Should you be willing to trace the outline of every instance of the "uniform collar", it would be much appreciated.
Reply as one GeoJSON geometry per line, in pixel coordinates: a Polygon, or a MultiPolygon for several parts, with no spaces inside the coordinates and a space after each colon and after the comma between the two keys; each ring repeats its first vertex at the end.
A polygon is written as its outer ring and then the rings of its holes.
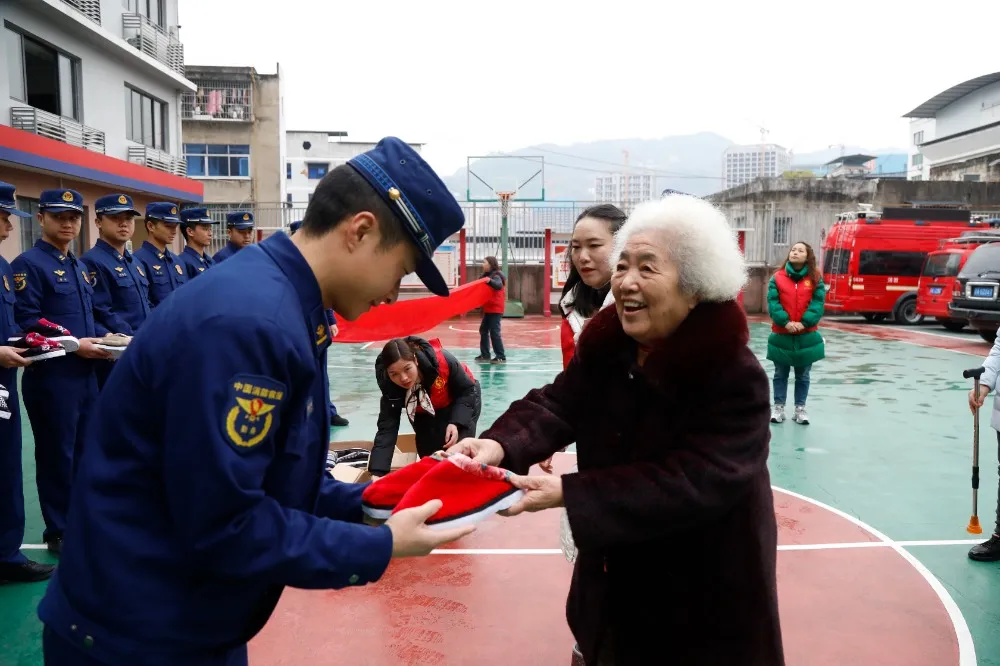
{"type": "Polygon", "coordinates": [[[301,253],[286,234],[274,234],[256,245],[273,260],[287,277],[298,295],[301,308],[310,325],[311,337],[318,357],[332,344],[326,309],[323,303],[321,290],[314,274],[301,253]]]}
{"type": "Polygon", "coordinates": [[[125,262],[129,255],[127,250],[121,253],[104,240],[99,238],[95,243],[95,247],[99,247],[118,261],[125,262]]]}
{"type": "Polygon", "coordinates": [[[182,253],[188,254],[194,257],[203,262],[205,262],[207,258],[207,255],[199,253],[190,246],[186,245],[182,253]]]}
{"type": "Polygon", "coordinates": [[[147,240],[146,239],[143,243],[142,247],[148,249],[155,257],[159,259],[164,260],[172,258],[172,255],[169,249],[161,252],[159,249],[147,240]]]}
{"type": "Polygon", "coordinates": [[[74,260],[75,258],[71,252],[63,253],[53,245],[42,239],[40,239],[35,243],[35,247],[40,249],[51,255],[57,260],[64,263],[67,260],[74,260]]]}

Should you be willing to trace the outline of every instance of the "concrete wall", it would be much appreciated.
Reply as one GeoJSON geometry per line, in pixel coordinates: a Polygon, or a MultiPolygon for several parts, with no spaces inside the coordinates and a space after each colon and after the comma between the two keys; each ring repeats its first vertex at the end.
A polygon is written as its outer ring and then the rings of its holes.
{"type": "Polygon", "coordinates": [[[996,122],[1000,122],[1000,82],[983,87],[959,99],[940,111],[936,117],[936,136],[943,137],[996,122]]]}
{"type": "Polygon", "coordinates": [[[1000,165],[989,167],[990,163],[1000,160],[1000,152],[994,152],[988,155],[956,163],[947,164],[940,166],[934,166],[930,168],[930,178],[934,180],[953,181],[961,181],[970,176],[977,176],[980,181],[1000,181],[1000,165]]]}
{"type": "MultiPolygon", "coordinates": [[[[105,133],[106,155],[125,160],[128,146],[133,144],[126,140],[125,119],[125,84],[129,85],[167,104],[167,152],[179,156],[180,112],[180,87],[165,84],[162,79],[146,74],[146,66],[138,60],[115,58],[95,44],[93,34],[62,29],[44,13],[28,3],[1,2],[0,7],[0,23],[6,22],[32,37],[56,46],[67,54],[80,60],[80,96],[82,100],[82,112],[78,122],[105,133]]],[[[4,54],[4,66],[0,66],[0,123],[10,125],[10,106],[28,106],[23,102],[11,99],[6,60],[8,32],[3,29],[0,33],[0,53],[4,54]]],[[[121,2],[106,0],[102,3],[103,29],[120,38],[122,34],[121,2]]],[[[176,2],[169,2],[170,10],[176,21],[176,2]]]]}

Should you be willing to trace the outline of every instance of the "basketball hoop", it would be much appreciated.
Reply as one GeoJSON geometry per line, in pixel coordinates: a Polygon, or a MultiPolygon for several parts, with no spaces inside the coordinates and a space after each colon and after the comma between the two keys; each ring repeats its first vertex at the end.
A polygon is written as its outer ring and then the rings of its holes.
{"type": "Polygon", "coordinates": [[[496,193],[501,205],[501,218],[508,218],[510,199],[517,193],[513,191],[497,191],[496,193]]]}

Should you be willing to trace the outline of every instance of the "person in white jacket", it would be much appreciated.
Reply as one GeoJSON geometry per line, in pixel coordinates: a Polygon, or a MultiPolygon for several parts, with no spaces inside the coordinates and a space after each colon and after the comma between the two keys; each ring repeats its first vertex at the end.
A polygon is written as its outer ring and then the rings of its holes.
{"type": "MultiPolygon", "coordinates": [[[[969,406],[975,415],[977,408],[982,407],[988,394],[995,389],[1000,371],[1000,336],[998,336],[988,355],[983,362],[984,371],[980,379],[979,392],[977,396],[974,387],[969,394],[969,406]]],[[[977,561],[988,562],[1000,561],[1000,490],[998,490],[997,520],[994,532],[989,540],[984,543],[974,546],[968,553],[969,558],[977,561]]],[[[990,426],[997,431],[998,445],[998,452],[1000,452],[1000,393],[996,393],[994,399],[991,414],[990,426]]]]}

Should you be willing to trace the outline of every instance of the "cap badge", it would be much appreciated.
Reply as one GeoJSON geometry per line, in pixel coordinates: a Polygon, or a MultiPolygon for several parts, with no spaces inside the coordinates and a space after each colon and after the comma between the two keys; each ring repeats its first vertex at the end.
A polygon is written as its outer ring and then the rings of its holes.
{"type": "Polygon", "coordinates": [[[127,205],[127,199],[124,195],[120,195],[118,199],[118,203],[120,204],[127,205]]]}
{"type": "Polygon", "coordinates": [[[402,196],[399,190],[395,188],[389,188],[388,193],[389,197],[394,201],[398,200],[402,196]]]}
{"type": "Polygon", "coordinates": [[[248,214],[244,214],[243,219],[244,221],[248,221],[249,220],[249,216],[248,214]]]}
{"type": "Polygon", "coordinates": [[[64,192],[62,196],[62,200],[66,202],[72,202],[73,200],[73,196],[71,192],[67,191],[65,192],[64,192]]]}
{"type": "Polygon", "coordinates": [[[172,216],[173,215],[176,215],[177,211],[176,207],[172,207],[170,212],[172,216]]]}

